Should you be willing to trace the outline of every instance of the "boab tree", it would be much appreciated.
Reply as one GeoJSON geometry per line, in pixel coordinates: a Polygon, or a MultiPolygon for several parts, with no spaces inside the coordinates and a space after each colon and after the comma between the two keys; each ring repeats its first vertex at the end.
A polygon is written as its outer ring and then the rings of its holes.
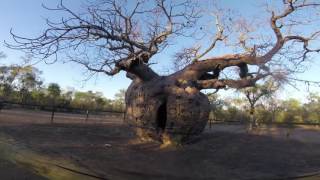
{"type": "Polygon", "coordinates": [[[230,11],[217,10],[209,12],[201,8],[207,4],[201,1],[197,3],[191,0],[175,1],[171,0],[137,1],[98,0],[88,2],[86,11],[82,13],[74,12],[62,2],[55,8],[44,7],[49,10],[63,12],[64,17],[57,22],[47,21],[47,28],[38,38],[25,38],[12,33],[15,43],[8,44],[9,47],[26,51],[45,60],[51,59],[57,60],[60,53],[65,51],[67,60],[81,64],[90,71],[104,73],[110,76],[116,75],[121,71],[125,71],[132,82],[126,93],[126,119],[129,124],[135,127],[139,136],[144,139],[153,139],[183,142],[202,132],[207,122],[209,111],[209,102],[207,97],[199,91],[204,89],[239,88],[254,86],[257,81],[268,76],[281,77],[286,76],[301,70],[302,64],[310,53],[319,52],[312,44],[316,41],[319,36],[317,19],[319,3],[305,0],[283,0],[273,11],[269,6],[265,6],[269,15],[267,22],[252,27],[251,21],[264,19],[263,15],[259,18],[248,20],[241,16],[233,16],[230,11]],[[162,76],[156,73],[150,66],[154,55],[160,53],[173,42],[181,37],[199,39],[198,33],[203,33],[210,24],[210,19],[214,21],[215,31],[212,35],[206,34],[200,40],[207,42],[201,46],[192,46],[184,49],[175,56],[180,62],[187,62],[184,67],[170,75],[162,76]],[[226,48],[225,55],[214,56],[213,50],[220,45],[226,48]],[[240,69],[237,77],[229,74],[229,67],[240,69]],[[314,12],[314,17],[308,14],[314,12]]]}

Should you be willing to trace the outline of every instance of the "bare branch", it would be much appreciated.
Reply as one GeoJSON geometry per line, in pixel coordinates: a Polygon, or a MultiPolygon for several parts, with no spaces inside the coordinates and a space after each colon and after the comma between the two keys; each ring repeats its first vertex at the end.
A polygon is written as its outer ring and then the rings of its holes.
{"type": "Polygon", "coordinates": [[[219,79],[201,80],[197,81],[198,87],[200,89],[217,89],[228,88],[232,88],[239,89],[247,87],[254,86],[257,81],[261,79],[270,75],[271,74],[258,74],[256,77],[252,77],[252,78],[236,80],[226,79],[219,79]]]}
{"type": "Polygon", "coordinates": [[[215,13],[214,15],[216,20],[216,24],[217,32],[214,39],[213,39],[211,44],[203,53],[196,56],[194,60],[195,61],[197,61],[202,58],[207,54],[215,47],[217,42],[220,41],[222,41],[225,37],[223,35],[224,28],[222,26],[219,18],[220,18],[218,13],[215,13]]]}
{"type": "MultiPolygon", "coordinates": [[[[65,17],[56,22],[47,20],[47,28],[39,37],[29,38],[17,35],[11,31],[14,43],[5,43],[8,47],[25,51],[43,59],[53,58],[53,62],[61,58],[61,54],[68,54],[68,60],[80,64],[90,71],[99,72],[112,76],[122,71],[126,71],[129,78],[145,81],[159,77],[150,67],[152,57],[167,47],[173,38],[199,32],[194,29],[200,28],[195,26],[200,17],[200,8],[191,0],[176,1],[172,0],[156,0],[150,1],[138,0],[127,4],[125,0],[114,0],[92,1],[84,12],[74,11],[64,5],[63,0],[54,8],[43,7],[51,11],[66,13],[65,17]]],[[[229,12],[224,15],[220,12],[214,13],[216,32],[211,40],[205,39],[206,46],[194,45],[189,48],[184,48],[181,52],[176,54],[177,66],[183,65],[183,70],[179,67],[177,72],[173,75],[191,82],[197,82],[199,88],[213,88],[217,89],[226,87],[235,88],[241,88],[254,85],[256,81],[281,71],[287,76],[295,73],[304,71],[303,62],[307,60],[312,53],[320,53],[320,48],[318,43],[320,36],[320,31],[316,26],[316,22],[313,18],[302,20],[293,18],[299,16],[300,11],[320,7],[320,2],[303,0],[282,0],[283,10],[270,10],[270,17],[267,23],[261,23],[260,26],[268,24],[269,28],[265,27],[251,28],[252,22],[242,17],[233,20],[229,12]],[[228,74],[224,80],[220,77],[229,67],[235,67],[239,69],[239,79],[235,80],[228,74]],[[224,41],[226,55],[209,57],[213,50],[218,47],[220,41],[224,41]],[[299,33],[295,28],[297,26],[308,26],[309,29],[299,33]],[[238,49],[228,49],[230,45],[238,49]]]]}
{"type": "Polygon", "coordinates": [[[85,13],[77,13],[65,6],[62,0],[56,7],[50,8],[43,5],[46,10],[66,13],[69,15],[56,22],[52,22],[48,18],[46,22],[48,27],[40,36],[33,38],[28,38],[17,35],[11,31],[11,34],[15,43],[5,43],[9,48],[22,50],[30,53],[42,59],[54,58],[53,62],[58,61],[58,55],[65,52],[72,53],[72,57],[77,57],[86,55],[84,60],[80,58],[71,58],[70,61],[79,63],[91,71],[102,72],[111,75],[117,74],[121,70],[129,71],[134,64],[143,64],[147,65],[152,56],[160,51],[161,49],[166,47],[166,40],[170,35],[178,33],[185,28],[181,24],[187,21],[191,22],[198,18],[197,14],[194,10],[189,11],[193,5],[190,0],[179,1],[179,3],[169,2],[165,0],[155,0],[154,6],[150,3],[146,1],[138,1],[129,9],[125,8],[126,5],[124,1],[110,0],[98,1],[90,3],[85,13]],[[102,56],[93,58],[90,54],[97,51],[102,56]],[[167,22],[163,23],[162,17],[164,16],[167,22]],[[101,64],[96,68],[95,64],[101,64]]]}
{"type": "MultiPolygon", "coordinates": [[[[272,74],[272,71],[276,72],[281,69],[277,69],[271,70],[268,65],[275,63],[271,60],[275,59],[275,55],[282,55],[285,57],[289,57],[284,54],[285,46],[288,46],[290,41],[292,46],[298,43],[302,43],[303,47],[302,51],[295,50],[298,56],[289,58],[286,60],[293,62],[296,68],[300,65],[300,62],[306,59],[308,53],[320,53],[320,48],[310,48],[309,42],[319,37],[319,31],[312,32],[310,36],[306,37],[301,35],[284,35],[281,31],[284,25],[279,26],[278,22],[284,19],[302,8],[319,6],[320,4],[314,3],[308,3],[305,1],[299,4],[294,1],[285,1],[285,7],[284,11],[277,14],[273,11],[272,12],[270,20],[270,26],[276,38],[274,45],[270,48],[270,44],[255,45],[252,47],[248,47],[246,43],[246,39],[239,43],[244,47],[245,52],[243,53],[229,54],[217,57],[214,57],[200,60],[189,65],[179,72],[183,76],[189,76],[190,79],[198,80],[199,86],[201,88],[218,88],[225,87],[240,88],[253,85],[256,80],[260,79],[272,74]],[[239,67],[241,72],[245,72],[239,74],[241,80],[221,80],[218,78],[221,71],[228,67],[232,67],[233,66],[239,67]],[[258,74],[255,78],[251,77],[253,73],[250,73],[247,65],[257,66],[259,70],[258,74]],[[257,50],[265,49],[265,53],[259,52],[258,54],[257,50]],[[296,64],[295,61],[298,59],[302,60],[296,64]],[[208,74],[208,72],[219,72],[212,74],[208,74]]],[[[289,66],[284,63],[283,67],[287,68],[287,73],[293,73],[297,72],[297,69],[291,69],[289,66]]],[[[289,51],[294,48],[290,48],[289,51]]]]}

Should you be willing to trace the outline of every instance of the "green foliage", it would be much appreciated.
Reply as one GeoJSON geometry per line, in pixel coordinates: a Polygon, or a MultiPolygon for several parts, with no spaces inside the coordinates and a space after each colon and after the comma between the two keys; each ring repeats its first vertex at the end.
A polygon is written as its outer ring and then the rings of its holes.
{"type": "Polygon", "coordinates": [[[124,111],[125,107],[125,96],[126,90],[122,89],[117,93],[115,94],[115,98],[113,102],[113,106],[115,110],[120,111],[124,111]]]}
{"type": "Polygon", "coordinates": [[[31,96],[34,103],[35,104],[41,105],[43,106],[49,103],[45,101],[46,99],[46,94],[41,90],[35,90],[31,92],[31,96]]]}
{"type": "Polygon", "coordinates": [[[60,86],[56,83],[50,83],[47,89],[48,93],[48,95],[54,98],[56,98],[60,96],[61,92],[60,86]]]}
{"type": "Polygon", "coordinates": [[[125,90],[121,90],[115,95],[115,99],[111,100],[104,97],[102,93],[89,91],[87,92],[71,91],[63,92],[59,84],[55,83],[51,83],[46,87],[43,86],[40,76],[42,72],[31,66],[21,66],[13,65],[11,66],[0,66],[0,100],[4,100],[15,103],[29,104],[33,105],[46,106],[52,106],[65,109],[72,108],[90,110],[96,111],[111,110],[123,111],[125,106],[124,100],[125,94],[125,90]]]}
{"type": "MultiPolygon", "coordinates": [[[[286,123],[320,123],[320,94],[310,93],[307,103],[303,103],[298,100],[293,98],[285,100],[276,99],[270,96],[269,98],[255,106],[255,117],[259,123],[269,123],[273,122],[286,123]]],[[[238,98],[234,98],[221,100],[215,95],[209,95],[209,99],[211,102],[212,107],[212,111],[209,118],[220,121],[235,121],[250,122],[250,115],[249,111],[250,107],[246,106],[246,102],[238,98]]]]}
{"type": "Polygon", "coordinates": [[[56,83],[50,83],[48,86],[47,90],[47,94],[49,102],[48,104],[52,105],[53,106],[61,105],[61,99],[60,94],[61,96],[61,91],[60,86],[56,83]]]}
{"type": "Polygon", "coordinates": [[[208,94],[209,101],[211,105],[212,111],[209,118],[218,121],[239,121],[244,122],[249,121],[249,119],[248,115],[244,109],[243,108],[242,104],[244,104],[243,100],[237,98],[231,99],[225,99],[223,100],[219,98],[216,94],[208,94]]]}
{"type": "Polygon", "coordinates": [[[15,74],[15,84],[16,88],[22,90],[22,89],[29,92],[33,90],[38,89],[42,84],[42,80],[41,82],[40,75],[43,73],[37,69],[31,66],[27,66],[21,67],[17,66],[19,67],[15,67],[13,74],[15,74]]]}
{"type": "Polygon", "coordinates": [[[282,102],[281,103],[280,107],[281,107],[280,111],[277,114],[276,122],[293,123],[302,123],[303,121],[302,114],[303,116],[303,111],[301,103],[296,99],[291,98],[282,102]]]}
{"type": "Polygon", "coordinates": [[[310,92],[309,99],[308,103],[304,105],[305,108],[305,112],[304,116],[307,122],[314,123],[320,123],[320,96],[319,94],[311,93],[310,92]]]}
{"type": "Polygon", "coordinates": [[[100,101],[103,101],[100,93],[94,93],[91,91],[87,91],[89,92],[75,92],[74,98],[72,102],[72,106],[76,108],[87,109],[93,109],[97,108],[98,104],[97,102],[99,102],[99,104],[104,103],[100,101]]]}

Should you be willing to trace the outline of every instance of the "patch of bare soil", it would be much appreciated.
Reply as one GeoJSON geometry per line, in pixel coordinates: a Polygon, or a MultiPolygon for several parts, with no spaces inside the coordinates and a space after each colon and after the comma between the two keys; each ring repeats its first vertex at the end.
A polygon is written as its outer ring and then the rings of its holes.
{"type": "MultiPolygon", "coordinates": [[[[195,142],[182,147],[174,148],[160,148],[160,144],[154,143],[142,143],[135,140],[133,133],[125,126],[117,125],[53,124],[55,125],[37,124],[12,125],[0,125],[0,133],[4,134],[30,150],[53,159],[65,159],[71,161],[91,174],[104,179],[207,179],[281,179],[314,172],[320,170],[320,143],[305,141],[300,139],[277,137],[269,133],[245,133],[241,127],[230,127],[230,129],[235,128],[232,132],[216,125],[213,129],[208,130],[195,142]]],[[[320,141],[320,131],[315,131],[318,135],[317,139],[320,141]]],[[[286,130],[278,129],[279,133],[286,130]]],[[[272,132],[277,131],[272,128],[272,132]]]]}

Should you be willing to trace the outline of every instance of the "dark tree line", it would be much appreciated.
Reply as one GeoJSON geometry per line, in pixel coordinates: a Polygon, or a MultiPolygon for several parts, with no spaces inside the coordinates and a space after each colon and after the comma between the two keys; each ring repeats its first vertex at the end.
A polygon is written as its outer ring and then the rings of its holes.
{"type": "MultiPolygon", "coordinates": [[[[306,103],[294,98],[282,100],[278,99],[273,96],[268,96],[257,101],[255,107],[255,121],[256,125],[263,123],[286,123],[291,124],[293,123],[320,124],[320,94],[314,93],[309,93],[306,103]]],[[[210,115],[210,118],[217,121],[225,121],[223,122],[238,121],[250,124],[252,120],[251,115],[251,105],[246,98],[233,98],[223,99],[219,98],[215,95],[211,95],[210,97],[212,108],[213,109],[210,115]]]]}
{"type": "Polygon", "coordinates": [[[41,72],[37,68],[30,66],[22,66],[14,65],[6,66],[0,66],[0,99],[2,102],[13,103],[28,105],[34,105],[45,108],[46,107],[54,107],[68,109],[79,109],[99,111],[111,110],[114,111],[124,111],[124,90],[120,90],[115,96],[113,100],[105,98],[101,92],[94,92],[90,91],[86,92],[82,92],[74,90],[62,90],[59,84],[53,83],[44,86],[41,76],[40,78],[41,72]]]}

